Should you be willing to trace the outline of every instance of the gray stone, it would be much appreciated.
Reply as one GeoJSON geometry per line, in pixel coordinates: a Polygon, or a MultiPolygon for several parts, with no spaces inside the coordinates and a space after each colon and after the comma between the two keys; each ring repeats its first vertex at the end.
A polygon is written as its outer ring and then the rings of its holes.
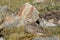
{"type": "Polygon", "coordinates": [[[11,10],[8,8],[9,7],[5,5],[5,6],[0,7],[0,25],[2,23],[6,16],[10,15],[11,14],[12,14],[11,10]]]}
{"type": "Polygon", "coordinates": [[[33,0],[33,3],[41,3],[45,1],[46,0],[33,0]]]}
{"type": "Polygon", "coordinates": [[[47,12],[46,12],[41,15],[42,17],[40,20],[40,25],[43,26],[60,26],[60,10],[52,10],[47,12]]]}
{"type": "Polygon", "coordinates": [[[34,22],[34,23],[27,24],[25,27],[27,33],[37,33],[35,34],[42,33],[43,35],[44,31],[43,27],[38,25],[38,24],[34,22]]]}
{"type": "Polygon", "coordinates": [[[0,7],[0,13],[2,11],[6,11],[8,8],[8,6],[4,5],[6,6],[0,7]]]}
{"type": "Polygon", "coordinates": [[[41,19],[40,20],[40,25],[44,27],[51,27],[52,26],[53,27],[58,25],[56,24],[55,24],[50,20],[52,22],[47,21],[43,18],[41,19]]]}
{"type": "Polygon", "coordinates": [[[51,36],[49,37],[38,37],[31,39],[34,40],[59,40],[59,37],[55,36],[51,36]]]}
{"type": "Polygon", "coordinates": [[[3,39],[1,36],[0,40],[4,40],[6,39],[3,39]]]}

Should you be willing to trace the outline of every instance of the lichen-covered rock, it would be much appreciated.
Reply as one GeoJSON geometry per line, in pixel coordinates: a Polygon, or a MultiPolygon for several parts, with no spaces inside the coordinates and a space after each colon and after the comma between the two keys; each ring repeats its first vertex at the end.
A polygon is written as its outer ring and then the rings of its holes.
{"type": "Polygon", "coordinates": [[[39,13],[34,6],[30,5],[29,3],[25,3],[21,10],[18,14],[18,15],[20,19],[20,24],[18,25],[22,24],[20,25],[26,25],[24,24],[31,23],[37,21],[38,18],[39,20],[39,13]]]}
{"type": "Polygon", "coordinates": [[[29,4],[30,3],[25,3],[21,9],[18,13],[14,14],[11,15],[6,17],[4,21],[1,25],[3,27],[11,27],[22,26],[28,23],[34,22],[40,17],[38,16],[39,14],[35,7],[29,4]]]}

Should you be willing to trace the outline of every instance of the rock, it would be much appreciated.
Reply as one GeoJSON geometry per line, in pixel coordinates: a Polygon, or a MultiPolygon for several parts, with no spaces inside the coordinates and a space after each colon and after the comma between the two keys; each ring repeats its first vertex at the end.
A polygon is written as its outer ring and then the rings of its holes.
{"type": "Polygon", "coordinates": [[[33,22],[34,22],[39,18],[38,14],[39,16],[39,13],[34,6],[30,5],[29,3],[25,3],[18,13],[14,14],[11,15],[6,17],[4,21],[1,25],[1,27],[13,27],[20,26],[18,27],[23,26],[26,24],[33,22]]]}
{"type": "Polygon", "coordinates": [[[6,6],[0,7],[0,12],[6,11],[8,8],[8,6],[4,5],[6,6]]]}
{"type": "Polygon", "coordinates": [[[46,12],[40,16],[42,16],[42,18],[40,20],[40,25],[43,26],[43,25],[46,26],[60,26],[60,20],[59,22],[60,18],[60,10],[52,10],[47,12],[46,12]]]}
{"type": "Polygon", "coordinates": [[[6,39],[3,39],[1,36],[0,40],[4,40],[6,39]]]}
{"type": "Polygon", "coordinates": [[[24,30],[28,33],[33,33],[40,34],[38,33],[43,34],[44,32],[44,31],[43,27],[39,26],[38,24],[34,22],[34,23],[27,24],[25,27],[26,30],[24,30]]]}
{"type": "Polygon", "coordinates": [[[51,19],[55,19],[59,20],[60,18],[60,10],[52,10],[47,12],[46,12],[43,14],[42,15],[43,18],[48,20],[51,19]]]}
{"type": "Polygon", "coordinates": [[[33,3],[41,3],[45,1],[46,0],[33,0],[33,3]]]}
{"type": "Polygon", "coordinates": [[[60,20],[58,20],[58,25],[60,25],[60,20]]]}
{"type": "Polygon", "coordinates": [[[55,36],[51,36],[49,37],[38,37],[31,39],[34,40],[59,40],[59,37],[55,36]]]}
{"type": "Polygon", "coordinates": [[[49,27],[54,26],[52,27],[56,26],[58,26],[51,21],[52,20],[46,21],[45,19],[41,19],[40,21],[40,25],[44,27],[49,27]]]}
{"type": "Polygon", "coordinates": [[[28,23],[35,22],[38,18],[39,20],[39,15],[38,17],[39,13],[34,6],[30,5],[29,3],[25,3],[24,6],[23,6],[21,11],[17,14],[20,18],[20,24],[18,25],[22,24],[20,25],[24,25],[28,23]]]}

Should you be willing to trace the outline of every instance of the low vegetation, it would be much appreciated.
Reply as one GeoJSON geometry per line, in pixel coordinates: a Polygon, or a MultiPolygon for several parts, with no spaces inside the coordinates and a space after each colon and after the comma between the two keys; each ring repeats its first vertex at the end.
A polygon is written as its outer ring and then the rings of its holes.
{"type": "MultiPolygon", "coordinates": [[[[1,32],[3,36],[4,34],[4,38],[7,40],[31,40],[38,35],[34,34],[26,33],[24,27],[15,27],[13,28],[3,28],[2,32],[1,32]]],[[[5,5],[9,5],[7,6],[14,12],[19,8],[25,3],[28,2],[32,4],[32,0],[0,0],[0,7],[5,5]]],[[[33,4],[37,9],[40,13],[40,15],[45,12],[47,12],[51,10],[60,10],[60,6],[58,5],[47,5],[47,3],[45,7],[45,5],[43,6],[41,6],[45,3],[41,4],[33,4]]],[[[46,28],[46,32],[47,32],[46,36],[55,35],[60,35],[60,27],[58,26],[59,27],[51,28],[46,28]],[[54,30],[53,31],[53,29],[54,29],[54,30]]]]}

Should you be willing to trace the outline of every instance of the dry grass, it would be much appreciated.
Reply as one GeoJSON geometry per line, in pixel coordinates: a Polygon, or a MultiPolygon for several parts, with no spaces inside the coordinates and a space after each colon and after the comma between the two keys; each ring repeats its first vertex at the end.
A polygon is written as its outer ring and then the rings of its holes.
{"type": "MultiPolygon", "coordinates": [[[[21,28],[16,27],[14,28],[4,28],[2,32],[1,33],[5,36],[3,37],[7,40],[30,40],[35,37],[36,37],[36,34],[30,34],[26,33],[24,27],[19,27],[21,28]]],[[[14,12],[19,8],[25,3],[28,2],[32,4],[32,1],[34,0],[0,0],[0,6],[2,6],[6,5],[14,12]]],[[[54,6],[56,5],[52,6],[46,3],[41,3],[43,4],[34,4],[34,5],[40,13],[40,14],[48,11],[48,10],[52,10],[53,9],[54,10],[59,9],[60,11],[60,6],[54,6]],[[47,7],[46,8],[46,6],[47,6],[47,7]]],[[[46,30],[47,34],[48,35],[58,35],[59,34],[60,36],[60,27],[56,27],[55,30],[47,29],[46,28],[47,32],[46,30]]]]}
{"type": "Polygon", "coordinates": [[[31,3],[33,1],[31,0],[0,0],[0,6],[2,6],[6,5],[11,9],[14,11],[19,8],[25,3],[27,2],[31,3]]]}

